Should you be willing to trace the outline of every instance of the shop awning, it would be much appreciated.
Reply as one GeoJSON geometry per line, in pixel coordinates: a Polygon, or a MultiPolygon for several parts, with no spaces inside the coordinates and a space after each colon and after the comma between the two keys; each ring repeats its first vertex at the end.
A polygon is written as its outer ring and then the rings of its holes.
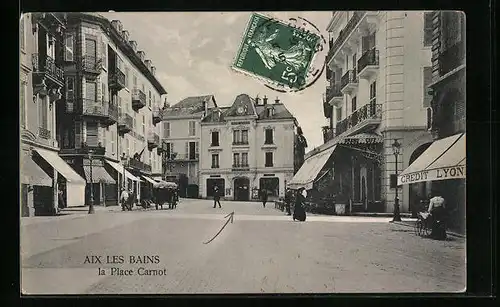
{"type": "Polygon", "coordinates": [[[288,184],[288,187],[292,189],[298,189],[304,187],[306,190],[311,189],[316,178],[338,145],[335,145],[330,148],[324,151],[310,157],[305,161],[299,170],[288,184]]]}
{"type": "Polygon", "coordinates": [[[106,164],[107,163],[112,167],[120,173],[118,174],[123,174],[125,171],[125,176],[129,179],[133,181],[140,181],[140,179],[136,177],[129,172],[125,169],[124,169],[122,165],[111,161],[106,160],[106,164]]]}
{"type": "Polygon", "coordinates": [[[429,181],[466,178],[466,134],[462,133],[435,141],[406,169],[398,176],[398,185],[429,181]]]}
{"type": "Polygon", "coordinates": [[[103,166],[92,166],[92,176],[90,176],[90,172],[91,170],[89,165],[85,165],[83,166],[86,179],[89,184],[91,182],[90,178],[92,177],[92,182],[95,183],[99,183],[101,182],[109,184],[116,184],[116,182],[111,176],[104,168],[103,166]]]}
{"type": "Polygon", "coordinates": [[[20,173],[21,184],[27,184],[39,186],[52,186],[52,181],[51,177],[42,170],[31,158],[31,157],[26,154],[21,154],[20,158],[21,162],[20,173]]]}
{"type": "Polygon", "coordinates": [[[151,178],[150,178],[146,176],[141,176],[141,177],[150,183],[154,185],[158,183],[157,182],[151,178]]]}
{"type": "Polygon", "coordinates": [[[354,144],[373,144],[382,143],[384,138],[380,135],[373,133],[360,133],[355,135],[343,137],[344,138],[339,139],[338,144],[343,144],[347,145],[354,144]]]}
{"type": "Polygon", "coordinates": [[[70,183],[80,183],[85,184],[85,180],[77,173],[55,152],[50,151],[43,149],[38,148],[34,148],[35,151],[55,169],[59,173],[70,183]]]}

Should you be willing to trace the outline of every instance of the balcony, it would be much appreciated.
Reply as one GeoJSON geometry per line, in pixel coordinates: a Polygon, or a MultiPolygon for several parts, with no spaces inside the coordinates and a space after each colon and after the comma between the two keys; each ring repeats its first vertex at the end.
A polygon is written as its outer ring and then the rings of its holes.
{"type": "Polygon", "coordinates": [[[137,88],[134,88],[132,92],[132,107],[134,110],[138,110],[141,109],[146,106],[146,94],[141,90],[137,88]]]}
{"type": "Polygon", "coordinates": [[[442,76],[452,71],[456,68],[464,64],[465,64],[465,45],[463,41],[461,41],[449,47],[438,55],[439,69],[440,75],[442,76]]]}
{"type": "Polygon", "coordinates": [[[109,102],[108,105],[108,116],[104,119],[103,123],[108,126],[111,125],[112,125],[118,121],[118,109],[116,104],[109,102]]]}
{"type": "Polygon", "coordinates": [[[333,117],[332,116],[333,111],[333,107],[325,100],[324,99],[323,104],[324,117],[329,118],[333,117]]]}
{"type": "Polygon", "coordinates": [[[116,68],[115,68],[110,71],[109,76],[109,85],[110,89],[112,89],[118,91],[126,87],[125,79],[125,75],[120,69],[116,68]]]}
{"type": "Polygon", "coordinates": [[[192,155],[188,154],[184,153],[185,154],[180,154],[172,155],[171,160],[172,161],[198,161],[199,159],[199,153],[191,154],[192,155]]]}
{"type": "Polygon", "coordinates": [[[381,111],[382,109],[381,104],[370,103],[362,107],[343,120],[337,123],[335,130],[336,135],[340,135],[348,131],[348,134],[352,134],[359,133],[371,130],[375,128],[380,124],[381,120],[381,111]]]}
{"type": "Polygon", "coordinates": [[[150,132],[148,135],[147,139],[148,143],[148,148],[151,149],[158,147],[160,144],[160,139],[159,135],[153,132],[150,132]]]}
{"type": "Polygon", "coordinates": [[[364,11],[358,11],[353,13],[354,14],[343,29],[340,31],[339,35],[332,45],[327,56],[327,64],[331,63],[330,62],[338,52],[353,32],[356,27],[365,15],[367,13],[364,11]]]}
{"type": "Polygon", "coordinates": [[[238,164],[233,164],[232,166],[232,170],[235,171],[249,171],[250,169],[249,164],[247,163],[240,163],[238,164]]]}
{"type": "Polygon", "coordinates": [[[96,77],[101,73],[102,65],[102,59],[98,58],[95,56],[88,55],[84,55],[81,59],[81,71],[85,73],[87,77],[96,77]]]}
{"type": "Polygon", "coordinates": [[[154,126],[162,121],[162,110],[158,108],[154,108],[152,112],[152,122],[154,126]]]}
{"type": "Polygon", "coordinates": [[[57,66],[54,59],[49,56],[45,55],[41,55],[37,53],[33,53],[32,58],[33,74],[34,78],[33,83],[36,84],[43,84],[44,86],[49,85],[47,86],[54,85],[60,87],[64,85],[64,70],[57,66]],[[50,82],[48,85],[46,81],[50,82]]]}
{"type": "Polygon", "coordinates": [[[373,48],[374,49],[367,50],[361,57],[358,61],[357,68],[358,76],[359,78],[368,79],[375,75],[379,69],[379,53],[377,49],[373,48]]]}
{"type": "Polygon", "coordinates": [[[232,145],[239,146],[249,145],[249,142],[247,141],[233,141],[232,145]]]}
{"type": "Polygon", "coordinates": [[[144,172],[151,173],[152,169],[151,165],[149,165],[139,160],[133,159],[129,159],[128,167],[138,171],[144,172]]]}
{"type": "Polygon", "coordinates": [[[77,148],[73,146],[69,146],[61,148],[60,153],[62,155],[77,155],[88,156],[90,152],[95,156],[104,156],[106,151],[106,148],[102,146],[100,142],[96,145],[89,145],[84,142],[82,142],[81,147],[77,148]]]}
{"type": "Polygon", "coordinates": [[[121,113],[118,117],[118,132],[123,134],[126,133],[130,132],[133,128],[133,119],[130,115],[125,113],[121,113]]]}
{"type": "Polygon", "coordinates": [[[332,86],[328,86],[326,89],[326,101],[331,105],[337,106],[341,104],[343,101],[343,95],[341,91],[340,90],[340,85],[341,84],[337,83],[332,86]]]}
{"type": "Polygon", "coordinates": [[[349,70],[342,76],[341,80],[341,84],[340,86],[342,94],[349,94],[353,92],[358,86],[358,79],[356,74],[356,70],[349,70]]]}
{"type": "Polygon", "coordinates": [[[45,139],[47,140],[51,138],[51,131],[45,128],[41,127],[39,127],[38,130],[38,136],[43,139],[45,139]]]}
{"type": "Polygon", "coordinates": [[[335,137],[335,128],[333,128],[329,126],[324,126],[322,127],[323,137],[324,143],[326,143],[331,140],[335,137]]]}

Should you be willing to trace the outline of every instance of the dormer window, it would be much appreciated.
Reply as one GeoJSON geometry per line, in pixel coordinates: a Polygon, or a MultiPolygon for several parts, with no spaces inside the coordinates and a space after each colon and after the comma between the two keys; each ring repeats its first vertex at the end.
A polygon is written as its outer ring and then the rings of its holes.
{"type": "Polygon", "coordinates": [[[268,108],[267,111],[267,117],[272,117],[274,114],[274,108],[268,108]]]}

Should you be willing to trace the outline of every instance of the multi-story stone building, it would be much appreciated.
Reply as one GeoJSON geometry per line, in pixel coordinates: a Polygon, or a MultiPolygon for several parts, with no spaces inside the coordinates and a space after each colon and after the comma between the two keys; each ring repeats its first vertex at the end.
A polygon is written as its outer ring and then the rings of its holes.
{"type": "Polygon", "coordinates": [[[67,165],[58,155],[60,145],[56,138],[56,107],[60,104],[61,92],[64,86],[63,59],[61,51],[64,45],[64,35],[66,27],[66,18],[65,14],[42,13],[22,14],[20,25],[20,131],[21,147],[20,164],[21,192],[21,215],[26,216],[54,214],[59,204],[58,190],[64,191],[66,205],[74,206],[83,204],[85,181],[67,165]]]}
{"type": "Polygon", "coordinates": [[[417,187],[430,185],[433,194],[440,195],[445,199],[450,218],[448,226],[456,231],[465,232],[466,172],[466,118],[465,114],[466,98],[466,84],[465,73],[466,69],[465,36],[465,16],[462,12],[446,11],[436,11],[430,14],[432,21],[432,83],[428,86],[433,97],[431,106],[428,110],[429,118],[428,126],[431,130],[435,141],[406,169],[401,173],[398,179],[399,183],[417,187]]]}
{"type": "MultiPolygon", "coordinates": [[[[325,117],[329,119],[329,125],[323,128],[324,144],[308,153],[302,170],[297,173],[293,183],[311,189],[318,177],[326,178],[333,181],[337,201],[349,203],[351,211],[393,211],[396,189],[396,158],[390,145],[397,139],[402,145],[402,150],[397,160],[397,170],[403,170],[433,139],[426,126],[427,112],[431,98],[426,89],[430,82],[432,70],[431,63],[432,25],[431,13],[412,11],[335,11],[327,29],[330,34],[330,49],[326,59],[328,84],[323,102],[325,117]],[[330,176],[318,176],[321,171],[331,169],[330,176]],[[314,171],[308,169],[318,165],[314,171]]],[[[408,211],[415,193],[411,194],[409,188],[405,186],[399,196],[402,211],[408,211]]]]}
{"type": "Polygon", "coordinates": [[[258,199],[259,190],[265,189],[272,199],[284,196],[286,183],[293,177],[294,169],[294,149],[297,121],[293,116],[278,99],[273,103],[268,103],[268,98],[264,97],[261,103],[259,98],[254,99],[245,94],[239,94],[230,107],[221,108],[217,107],[211,109],[201,123],[200,156],[200,195],[204,198],[213,196],[213,189],[216,184],[225,198],[237,200],[245,200],[258,199]]]}
{"type": "Polygon", "coordinates": [[[188,97],[173,106],[167,106],[163,111],[163,141],[165,180],[179,183],[179,193],[181,197],[192,197],[197,198],[199,195],[199,174],[200,148],[201,130],[200,123],[210,110],[218,106],[213,95],[188,97]]]}
{"type": "Polygon", "coordinates": [[[95,204],[116,204],[120,187],[126,185],[128,189],[134,189],[139,197],[144,188],[153,182],[150,176],[161,175],[160,126],[161,116],[159,106],[166,92],[155,76],[155,68],[142,50],[138,50],[137,43],[130,38],[128,32],[118,20],[110,21],[101,15],[88,13],[69,13],[65,37],[64,64],[65,75],[64,100],[57,109],[58,122],[57,131],[58,140],[61,145],[60,155],[80,174],[85,177],[88,183],[92,182],[92,190],[87,184],[86,203],[90,202],[90,191],[93,190],[95,204]]]}

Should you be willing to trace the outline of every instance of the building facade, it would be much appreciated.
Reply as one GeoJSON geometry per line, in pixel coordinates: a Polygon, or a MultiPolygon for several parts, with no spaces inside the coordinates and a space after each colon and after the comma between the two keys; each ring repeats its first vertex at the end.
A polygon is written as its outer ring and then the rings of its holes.
{"type": "MultiPolygon", "coordinates": [[[[432,22],[431,13],[412,11],[343,11],[334,13],[327,29],[330,34],[330,49],[326,59],[328,84],[323,103],[325,117],[329,120],[329,125],[323,128],[324,144],[308,153],[305,157],[321,160],[331,172],[324,178],[333,181],[337,201],[349,203],[350,211],[370,211],[393,212],[396,193],[396,171],[404,168],[430,144],[432,137],[427,127],[427,109],[430,105],[431,98],[426,89],[431,80],[432,69],[431,64],[432,22]],[[403,150],[396,160],[391,145],[396,138],[402,145],[403,150]],[[328,159],[319,157],[328,150],[328,159]]],[[[402,211],[408,211],[418,197],[405,186],[398,192],[402,211]]]]}
{"type": "Polygon", "coordinates": [[[162,144],[164,153],[164,176],[167,181],[173,181],[179,183],[179,193],[181,197],[186,197],[197,198],[199,194],[200,151],[201,129],[201,121],[211,109],[218,106],[213,95],[206,95],[204,96],[198,96],[188,97],[173,106],[167,106],[163,111],[163,119],[162,123],[163,131],[163,140],[162,144]]]}
{"type": "Polygon", "coordinates": [[[265,189],[271,200],[284,196],[285,187],[292,178],[294,173],[294,150],[296,134],[297,121],[281,102],[277,98],[274,103],[268,103],[268,97],[254,99],[245,94],[239,94],[230,107],[211,109],[201,123],[200,156],[200,194],[202,198],[212,197],[214,186],[218,186],[223,195],[226,199],[241,200],[253,200],[258,199],[259,191],[265,189]]]}
{"type": "MultiPolygon", "coordinates": [[[[433,16],[432,69],[432,83],[430,87],[433,97],[430,112],[432,121],[429,125],[432,130],[435,141],[466,132],[466,79],[465,15],[461,12],[447,11],[434,11],[433,16]]],[[[432,182],[432,191],[444,197],[451,217],[449,226],[465,234],[466,198],[466,181],[464,177],[459,179],[443,180],[432,182]]]]}
{"type": "Polygon", "coordinates": [[[118,20],[111,21],[97,14],[85,13],[69,13],[65,37],[64,60],[65,83],[64,88],[64,102],[60,104],[57,110],[57,137],[61,147],[60,155],[87,181],[86,194],[86,204],[90,202],[91,191],[94,196],[94,203],[108,205],[117,204],[119,190],[123,187],[134,190],[139,198],[141,194],[146,192],[152,176],[161,175],[160,123],[161,119],[160,105],[166,92],[155,76],[156,69],[150,60],[146,59],[145,52],[137,49],[137,43],[129,38],[129,34],[118,20]]]}
{"type": "Polygon", "coordinates": [[[58,155],[60,145],[56,138],[56,108],[60,104],[62,90],[64,86],[63,59],[61,51],[64,47],[64,35],[66,28],[66,14],[38,13],[22,14],[20,23],[20,131],[21,151],[20,155],[21,189],[21,216],[28,216],[53,214],[57,212],[57,208],[63,205],[75,206],[83,204],[85,181],[70,168],[58,155]],[[64,193],[64,204],[59,202],[59,191],[64,193]]]}

